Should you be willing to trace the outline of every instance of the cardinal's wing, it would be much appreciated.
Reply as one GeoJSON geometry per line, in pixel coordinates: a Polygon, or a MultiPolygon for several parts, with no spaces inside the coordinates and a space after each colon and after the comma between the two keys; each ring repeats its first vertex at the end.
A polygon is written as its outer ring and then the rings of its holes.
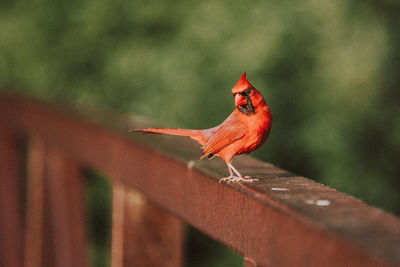
{"type": "Polygon", "coordinates": [[[239,118],[234,113],[226,119],[221,125],[217,127],[212,129],[211,135],[207,142],[204,146],[204,150],[202,156],[202,158],[215,153],[227,146],[231,144],[235,141],[243,137],[247,131],[247,128],[245,124],[241,122],[239,118]]]}

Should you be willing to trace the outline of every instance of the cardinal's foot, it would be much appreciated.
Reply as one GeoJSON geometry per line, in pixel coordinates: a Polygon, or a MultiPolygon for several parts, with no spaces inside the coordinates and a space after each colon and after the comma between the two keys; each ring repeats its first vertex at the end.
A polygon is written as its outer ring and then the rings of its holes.
{"type": "Polygon", "coordinates": [[[255,182],[259,181],[258,179],[254,179],[249,177],[249,176],[242,177],[234,176],[230,176],[228,177],[222,178],[218,181],[221,183],[221,182],[225,182],[229,184],[231,183],[242,182],[255,182]]]}

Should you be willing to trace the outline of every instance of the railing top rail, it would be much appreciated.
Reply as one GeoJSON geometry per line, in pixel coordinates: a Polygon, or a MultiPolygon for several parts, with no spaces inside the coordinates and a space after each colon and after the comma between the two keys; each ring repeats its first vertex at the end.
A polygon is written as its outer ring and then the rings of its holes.
{"type": "Polygon", "coordinates": [[[166,136],[153,136],[129,135],[127,129],[139,126],[137,122],[117,116],[101,116],[64,109],[27,97],[4,95],[0,95],[0,130],[4,128],[26,136],[34,135],[42,138],[50,145],[76,159],[84,165],[98,169],[108,174],[113,181],[132,187],[143,193],[150,201],[174,214],[210,236],[262,265],[300,266],[299,263],[331,266],[352,265],[374,266],[391,265],[400,265],[400,220],[395,217],[350,196],[303,177],[298,176],[267,163],[247,157],[241,157],[234,162],[245,173],[258,178],[260,182],[252,184],[218,184],[218,178],[227,173],[223,161],[196,161],[191,169],[187,163],[198,158],[200,151],[197,145],[190,140],[166,136]]]}

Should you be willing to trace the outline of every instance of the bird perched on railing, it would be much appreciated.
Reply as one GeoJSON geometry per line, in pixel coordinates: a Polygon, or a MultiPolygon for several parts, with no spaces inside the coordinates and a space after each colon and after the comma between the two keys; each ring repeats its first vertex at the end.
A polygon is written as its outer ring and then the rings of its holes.
{"type": "Polygon", "coordinates": [[[253,86],[249,82],[246,77],[246,72],[244,72],[237,84],[233,87],[232,92],[234,96],[236,108],[224,122],[213,128],[201,130],[184,129],[162,128],[135,129],[129,131],[134,132],[139,132],[187,136],[197,141],[202,145],[203,151],[201,158],[207,157],[210,158],[217,156],[223,159],[227,165],[230,175],[219,180],[221,182],[254,182],[259,180],[246,176],[242,176],[233,166],[231,162],[234,156],[245,153],[249,153],[260,147],[266,140],[270,132],[272,124],[272,114],[270,108],[259,91],[253,86]]]}

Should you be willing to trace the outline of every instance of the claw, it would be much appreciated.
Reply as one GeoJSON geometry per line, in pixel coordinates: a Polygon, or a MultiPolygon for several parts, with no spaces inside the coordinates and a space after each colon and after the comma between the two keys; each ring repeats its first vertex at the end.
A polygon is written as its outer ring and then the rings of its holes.
{"type": "Polygon", "coordinates": [[[227,163],[228,168],[230,175],[230,176],[222,178],[218,181],[221,183],[222,182],[227,182],[228,184],[232,183],[243,182],[256,182],[260,181],[257,179],[253,179],[249,176],[244,176],[244,177],[233,167],[231,163],[227,163]],[[237,175],[236,177],[234,174],[234,173],[237,175]]]}
{"type": "Polygon", "coordinates": [[[242,177],[236,176],[230,176],[228,177],[220,178],[219,183],[226,182],[229,184],[231,183],[244,182],[256,182],[260,181],[258,179],[254,179],[249,176],[242,177]]]}

